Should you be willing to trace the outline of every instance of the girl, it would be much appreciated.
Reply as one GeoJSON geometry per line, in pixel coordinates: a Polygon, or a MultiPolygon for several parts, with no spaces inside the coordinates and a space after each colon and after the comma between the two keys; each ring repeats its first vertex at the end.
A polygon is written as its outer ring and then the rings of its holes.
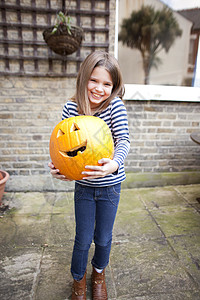
{"type": "MultiPolygon", "coordinates": [[[[92,261],[93,268],[92,277],[92,295],[95,300],[107,300],[107,293],[105,279],[105,269],[109,262],[109,258],[112,240],[112,232],[120,196],[121,183],[125,178],[123,162],[128,153],[130,144],[129,137],[127,115],[125,107],[122,101],[124,89],[121,74],[117,60],[106,52],[97,51],[90,54],[81,65],[77,78],[76,88],[76,92],[73,98],[65,104],[62,115],[62,119],[80,115],[93,115],[103,119],[108,125],[112,133],[115,149],[113,160],[106,158],[102,158],[99,162],[102,166],[85,166],[84,179],[75,182],[75,192],[74,194],[75,206],[76,233],[71,265],[71,272],[74,280],[72,290],[72,300],[86,300],[86,271],[88,256],[88,252],[92,241],[94,238],[95,248],[94,255],[92,261]]],[[[58,169],[55,169],[53,163],[48,163],[53,177],[65,181],[70,180],[60,174],[58,169]]]]}

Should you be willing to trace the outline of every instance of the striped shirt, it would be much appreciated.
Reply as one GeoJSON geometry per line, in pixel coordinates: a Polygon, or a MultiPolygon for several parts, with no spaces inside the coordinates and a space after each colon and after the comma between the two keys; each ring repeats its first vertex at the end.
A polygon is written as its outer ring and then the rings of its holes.
{"type": "MultiPolygon", "coordinates": [[[[112,185],[119,183],[125,180],[126,177],[124,169],[124,161],[129,151],[130,146],[129,135],[127,114],[126,109],[121,99],[117,97],[112,100],[108,107],[101,112],[93,115],[102,119],[106,122],[109,127],[111,131],[114,143],[114,155],[113,160],[117,162],[119,166],[118,170],[114,173],[106,176],[102,178],[92,179],[85,179],[76,181],[84,185],[96,187],[100,187],[112,185]]],[[[77,116],[79,115],[77,108],[77,104],[69,100],[65,105],[63,109],[62,116],[62,120],[66,118],[77,116]]]]}

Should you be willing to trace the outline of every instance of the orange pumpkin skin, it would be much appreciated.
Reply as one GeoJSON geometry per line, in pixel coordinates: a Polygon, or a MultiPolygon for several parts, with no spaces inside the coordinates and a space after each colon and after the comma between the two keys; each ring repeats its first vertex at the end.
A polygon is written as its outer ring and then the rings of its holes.
{"type": "Polygon", "coordinates": [[[55,167],[59,169],[61,174],[72,180],[81,180],[85,175],[81,174],[85,169],[85,165],[93,165],[91,166],[99,165],[98,162],[101,158],[113,158],[114,150],[114,145],[111,132],[107,124],[100,118],[92,116],[78,116],[65,119],[56,125],[51,135],[49,147],[51,159],[55,167]]]}

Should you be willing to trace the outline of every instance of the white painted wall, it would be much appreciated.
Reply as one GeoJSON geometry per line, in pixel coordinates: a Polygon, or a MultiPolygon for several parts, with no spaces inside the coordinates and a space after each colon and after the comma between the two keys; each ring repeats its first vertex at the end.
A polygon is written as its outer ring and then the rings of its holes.
{"type": "MultiPolygon", "coordinates": [[[[183,32],[181,38],[177,38],[173,46],[172,46],[167,54],[163,51],[161,51],[159,56],[163,63],[160,65],[158,70],[152,68],[150,75],[150,84],[173,85],[183,85],[187,73],[190,33],[192,23],[186,19],[176,12],[173,13],[176,18],[183,32]]],[[[118,58],[122,72],[125,84],[144,84],[144,74],[142,64],[142,58],[140,52],[137,50],[131,49],[125,46],[124,47],[120,41],[118,47],[118,58]]],[[[139,10],[142,5],[151,5],[155,7],[155,9],[162,9],[165,5],[161,1],[157,0],[119,0],[119,24],[118,29],[120,32],[120,26],[122,22],[123,18],[128,18],[131,14],[133,10],[139,10]]]]}

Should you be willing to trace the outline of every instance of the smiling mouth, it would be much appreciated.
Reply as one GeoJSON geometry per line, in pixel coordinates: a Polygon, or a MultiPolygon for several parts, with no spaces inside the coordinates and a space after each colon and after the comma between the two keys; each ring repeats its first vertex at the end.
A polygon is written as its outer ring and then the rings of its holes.
{"type": "Polygon", "coordinates": [[[87,140],[85,143],[77,148],[75,148],[69,151],[59,151],[59,153],[65,157],[74,157],[78,155],[78,151],[79,152],[83,153],[86,149],[87,140]]]}
{"type": "Polygon", "coordinates": [[[97,93],[92,93],[92,96],[97,99],[99,99],[104,95],[95,94],[97,93]]]}

